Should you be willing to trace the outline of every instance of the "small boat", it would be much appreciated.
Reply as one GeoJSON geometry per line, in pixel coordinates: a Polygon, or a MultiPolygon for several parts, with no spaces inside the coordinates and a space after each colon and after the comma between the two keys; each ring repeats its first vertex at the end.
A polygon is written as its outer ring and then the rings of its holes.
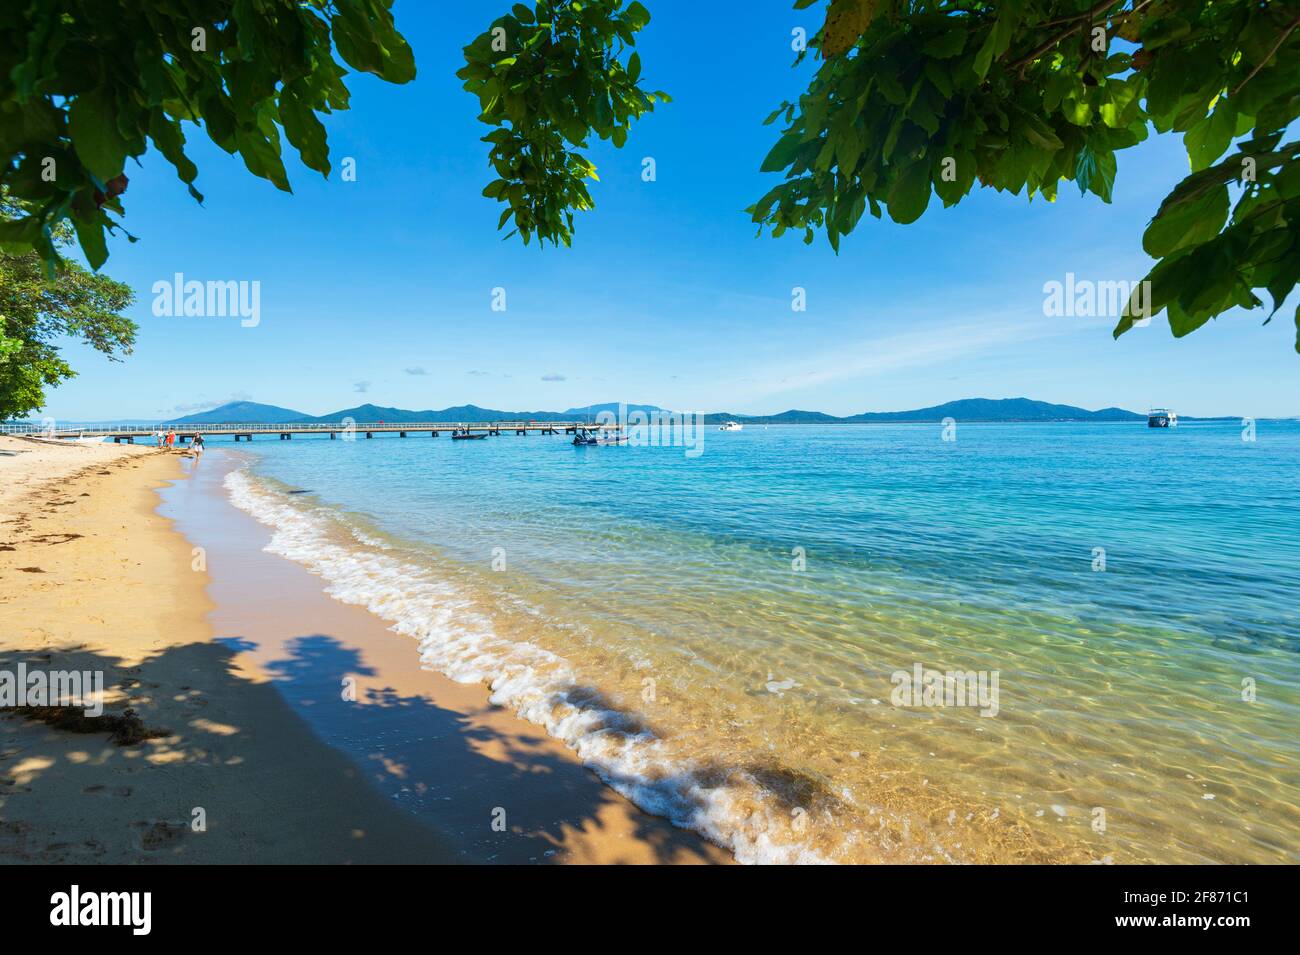
{"type": "Polygon", "coordinates": [[[1177,414],[1171,410],[1163,408],[1152,408],[1148,414],[1148,428],[1177,428],[1178,420],[1177,414]]]}
{"type": "Polygon", "coordinates": [[[743,424],[733,420],[728,420],[721,425],[718,430],[721,431],[739,431],[743,430],[743,424]]]}
{"type": "Polygon", "coordinates": [[[471,433],[466,429],[453,431],[452,436],[452,440],[479,440],[486,439],[488,435],[486,432],[478,434],[471,433]]]}
{"type": "Polygon", "coordinates": [[[591,446],[628,445],[628,436],[620,431],[605,432],[600,430],[579,427],[572,442],[574,446],[591,446]]]}

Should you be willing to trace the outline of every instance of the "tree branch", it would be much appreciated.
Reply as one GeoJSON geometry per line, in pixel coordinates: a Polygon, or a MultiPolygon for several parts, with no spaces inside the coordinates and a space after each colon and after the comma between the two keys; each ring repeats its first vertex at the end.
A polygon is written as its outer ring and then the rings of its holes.
{"type": "Polygon", "coordinates": [[[1300,24],[1300,16],[1297,16],[1286,28],[1268,53],[1236,87],[1231,90],[1230,95],[1235,97],[1245,85],[1268,63],[1281,47],[1289,36],[1300,24]]]}
{"type": "MultiPolygon", "coordinates": [[[[1042,27],[1060,25],[1082,20],[1090,21],[1097,15],[1103,12],[1118,2],[1126,2],[1126,0],[1105,0],[1092,8],[1069,16],[1046,21],[1036,25],[1042,27]]],[[[1145,6],[1151,0],[1147,0],[1141,6],[1145,6]]]]}
{"type": "MultiPolygon", "coordinates": [[[[1074,25],[1050,38],[1028,54],[1008,65],[1008,69],[1018,69],[1030,63],[1093,21],[1095,17],[1114,5],[1117,0],[1107,0],[1090,9],[1070,17],[1044,22],[1038,26],[1056,25],[1070,23],[1074,25]]],[[[1126,18],[1136,13],[1150,4],[1154,0],[1144,0],[1127,11],[1119,11],[1109,16],[1109,19],[1126,18]]]]}
{"type": "Polygon", "coordinates": [[[1077,23],[1068,29],[1050,38],[1028,54],[1008,65],[1008,69],[1013,70],[1026,65],[1051,49],[1061,42],[1080,30],[1085,24],[1077,23]]]}

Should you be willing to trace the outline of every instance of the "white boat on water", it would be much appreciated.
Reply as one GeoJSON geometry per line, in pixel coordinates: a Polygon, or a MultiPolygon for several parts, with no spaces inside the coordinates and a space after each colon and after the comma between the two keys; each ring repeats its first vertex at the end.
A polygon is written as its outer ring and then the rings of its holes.
{"type": "Polygon", "coordinates": [[[591,428],[577,427],[572,444],[576,446],[595,446],[628,445],[630,436],[619,430],[606,430],[599,428],[591,428]]]}
{"type": "Polygon", "coordinates": [[[1171,410],[1163,408],[1152,408],[1148,414],[1148,428],[1176,428],[1178,423],[1178,418],[1176,413],[1171,410]]]}
{"type": "Polygon", "coordinates": [[[733,420],[725,421],[719,428],[719,431],[739,431],[743,430],[743,425],[740,423],[733,420]]]}

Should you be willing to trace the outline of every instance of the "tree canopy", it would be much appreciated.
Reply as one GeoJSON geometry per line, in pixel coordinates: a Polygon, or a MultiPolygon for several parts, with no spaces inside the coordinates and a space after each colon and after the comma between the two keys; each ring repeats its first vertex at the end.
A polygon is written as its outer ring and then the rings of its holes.
{"type": "Polygon", "coordinates": [[[282,158],[281,132],[308,167],[327,175],[330,169],[325,129],[317,115],[349,108],[344,65],[402,84],[416,76],[412,51],[394,26],[388,0],[23,0],[0,4],[0,187],[25,203],[24,213],[0,223],[0,247],[14,254],[35,249],[51,272],[60,261],[55,233],[60,222],[71,221],[85,258],[98,270],[108,256],[105,234],[121,227],[126,159],[141,156],[151,144],[167,159],[196,201],[198,169],[185,152],[185,122],[197,124],[226,152],[239,155],[250,172],[290,192],[282,158]]]}
{"type": "MultiPolygon", "coordinates": [[[[935,205],[952,206],[979,186],[1052,201],[1063,181],[1109,203],[1118,172],[1117,154],[1156,133],[1182,136],[1191,170],[1156,209],[1141,238],[1154,260],[1145,314],[1165,312],[1174,335],[1183,336],[1233,307],[1277,311],[1300,277],[1300,143],[1286,135],[1300,108],[1300,0],[792,0],[798,10],[824,3],[825,20],[798,58],[820,61],[806,92],[768,117],[781,131],[760,168],[784,178],[747,210],[762,232],[824,234],[835,249],[867,213],[909,224],[935,205]]],[[[185,122],[195,123],[257,175],[288,191],[280,131],[310,169],[331,169],[321,114],[348,107],[344,64],[400,84],[415,77],[414,56],[392,22],[391,0],[31,0],[0,6],[0,186],[25,203],[25,214],[0,222],[0,248],[14,255],[35,249],[50,270],[59,262],[56,228],[68,220],[92,268],[107,259],[106,233],[121,227],[126,160],[158,148],[197,200],[197,169],[185,152],[185,122]]],[[[640,0],[534,0],[514,6],[464,49],[463,85],[477,96],[494,176],[483,193],[505,205],[498,225],[528,241],[571,244],[575,212],[590,209],[595,167],[584,154],[592,134],[622,147],[633,122],[668,97],[644,88],[636,35],[651,19],[640,0]]],[[[1114,334],[1130,329],[1135,316],[1125,313],[1114,334]]]]}
{"type": "MultiPolygon", "coordinates": [[[[1150,131],[1182,134],[1191,171],[1161,203],[1142,236],[1143,248],[1157,261],[1150,272],[1149,316],[1165,310],[1174,335],[1182,337],[1232,307],[1267,308],[1255,291],[1268,292],[1270,320],[1300,276],[1300,142],[1282,140],[1300,110],[1300,4],[1254,0],[997,0],[830,0],[825,24],[809,44],[823,59],[806,93],[768,118],[784,120],[784,130],[761,167],[786,176],[748,211],[775,235],[801,229],[807,242],[821,228],[834,248],[867,211],[907,224],[921,217],[935,195],[944,206],[956,205],[975,185],[1052,200],[1063,180],[1109,203],[1118,168],[1116,153],[1142,142],[1150,131]]],[[[1114,334],[1127,332],[1136,318],[1127,309],[1114,334]]]]}
{"type": "Polygon", "coordinates": [[[593,204],[585,180],[598,178],[593,164],[577,150],[587,147],[591,133],[622,148],[632,122],[669,97],[664,92],[647,92],[640,87],[641,59],[635,49],[635,35],[650,21],[650,13],[636,0],[624,5],[622,0],[537,0],[535,7],[517,4],[464,49],[466,66],[457,73],[465,89],[479,96],[481,121],[496,128],[482,139],[490,144],[489,161],[498,176],[485,187],[482,194],[506,204],[498,224],[500,230],[513,218],[514,228],[526,244],[534,234],[541,243],[571,244],[574,211],[589,210],[593,204]]]}
{"type": "MultiPolygon", "coordinates": [[[[33,250],[15,255],[0,248],[0,421],[25,416],[45,406],[45,387],[57,385],[76,374],[60,353],[57,342],[67,338],[78,339],[113,360],[131,352],[137,325],[121,314],[135,300],[131,288],[102,274],[93,273],[72,262],[63,263],[56,281],[49,280],[40,257],[33,250]]],[[[51,237],[57,249],[72,244],[74,237],[70,225],[64,223],[54,226],[51,237]]],[[[0,216],[20,214],[11,204],[0,198],[0,216]]]]}
{"type": "MultiPolygon", "coordinates": [[[[955,206],[975,185],[1052,201],[1064,180],[1109,203],[1118,171],[1117,153],[1144,141],[1152,131],[1182,135],[1191,171],[1156,210],[1141,239],[1154,260],[1142,317],[1166,312],[1173,334],[1183,336],[1234,306],[1275,313],[1300,278],[1300,143],[1282,140],[1300,108],[1300,4],[1277,0],[793,0],[798,10],[825,3],[825,20],[796,61],[815,55],[821,62],[806,92],[767,117],[783,130],[760,167],[785,178],[748,209],[753,221],[776,237],[795,230],[809,243],[822,230],[835,250],[868,211],[904,224],[916,221],[933,203],[955,206]]],[[[464,85],[480,97],[483,121],[492,124],[490,161],[499,175],[483,193],[507,204],[500,225],[512,218],[520,235],[570,243],[574,212],[593,207],[583,179],[595,177],[594,166],[577,152],[591,131],[621,147],[631,120],[652,108],[657,96],[639,89],[640,57],[619,58],[650,14],[636,2],[620,14],[620,0],[537,0],[533,8],[520,4],[465,49],[464,85]]],[[[1126,310],[1114,334],[1128,330],[1136,318],[1126,310]]]]}

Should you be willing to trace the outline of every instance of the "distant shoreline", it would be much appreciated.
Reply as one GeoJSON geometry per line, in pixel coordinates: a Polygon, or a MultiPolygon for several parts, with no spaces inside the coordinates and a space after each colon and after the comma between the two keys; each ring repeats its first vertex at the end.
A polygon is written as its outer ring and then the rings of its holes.
{"type": "MultiPolygon", "coordinates": [[[[216,433],[244,426],[263,428],[283,425],[289,428],[307,423],[323,425],[334,424],[342,432],[347,426],[344,421],[267,421],[153,422],[137,419],[120,420],[74,421],[59,422],[59,429],[182,428],[187,434],[193,432],[207,433],[209,429],[216,429],[216,433]]],[[[740,416],[719,416],[707,415],[704,425],[717,425],[733,419],[741,424],[788,427],[829,426],[934,425],[944,423],[944,418],[916,418],[866,421],[836,420],[800,421],[778,420],[740,416]]],[[[1066,418],[1045,419],[953,418],[960,424],[1030,425],[1079,424],[1130,426],[1145,426],[1146,418],[1142,417],[1127,420],[1066,418]]],[[[362,431],[369,425],[411,425],[409,430],[420,431],[422,425],[436,425],[444,429],[461,422],[381,420],[355,421],[351,426],[362,431]]],[[[1179,424],[1237,422],[1244,420],[1241,416],[1200,417],[1179,415],[1179,424]]],[[[506,426],[525,419],[488,419],[469,421],[465,423],[499,425],[506,426]]],[[[42,429],[41,423],[36,421],[3,422],[3,427],[42,429]]],[[[1300,416],[1254,417],[1256,422],[1290,422],[1300,420],[1300,416]]],[[[527,419],[545,424],[547,419],[527,419]]],[[[664,412],[670,414],[690,414],[690,412],[664,412]]]]}
{"type": "MultiPolygon", "coordinates": [[[[1092,410],[1077,406],[1015,397],[1011,398],[963,398],[921,408],[839,415],[793,408],[770,414],[743,414],[732,411],[703,411],[624,402],[606,402],[559,411],[491,409],[471,404],[435,409],[416,410],[368,404],[311,415],[295,409],[249,401],[230,402],[206,411],[164,420],[139,418],[87,421],[55,421],[60,426],[136,426],[265,425],[342,424],[346,421],[394,424],[429,424],[534,422],[538,423],[589,422],[612,414],[618,421],[638,415],[682,415],[710,426],[733,420],[745,424],[875,424],[943,422],[946,418],[969,423],[1042,423],[1145,422],[1149,414],[1113,406],[1092,410]]],[[[1240,415],[1200,416],[1181,414],[1182,421],[1242,420],[1240,415]]],[[[1254,420],[1291,420],[1295,415],[1253,416],[1254,420]]],[[[28,424],[47,424],[51,419],[46,417],[28,424]]]]}

